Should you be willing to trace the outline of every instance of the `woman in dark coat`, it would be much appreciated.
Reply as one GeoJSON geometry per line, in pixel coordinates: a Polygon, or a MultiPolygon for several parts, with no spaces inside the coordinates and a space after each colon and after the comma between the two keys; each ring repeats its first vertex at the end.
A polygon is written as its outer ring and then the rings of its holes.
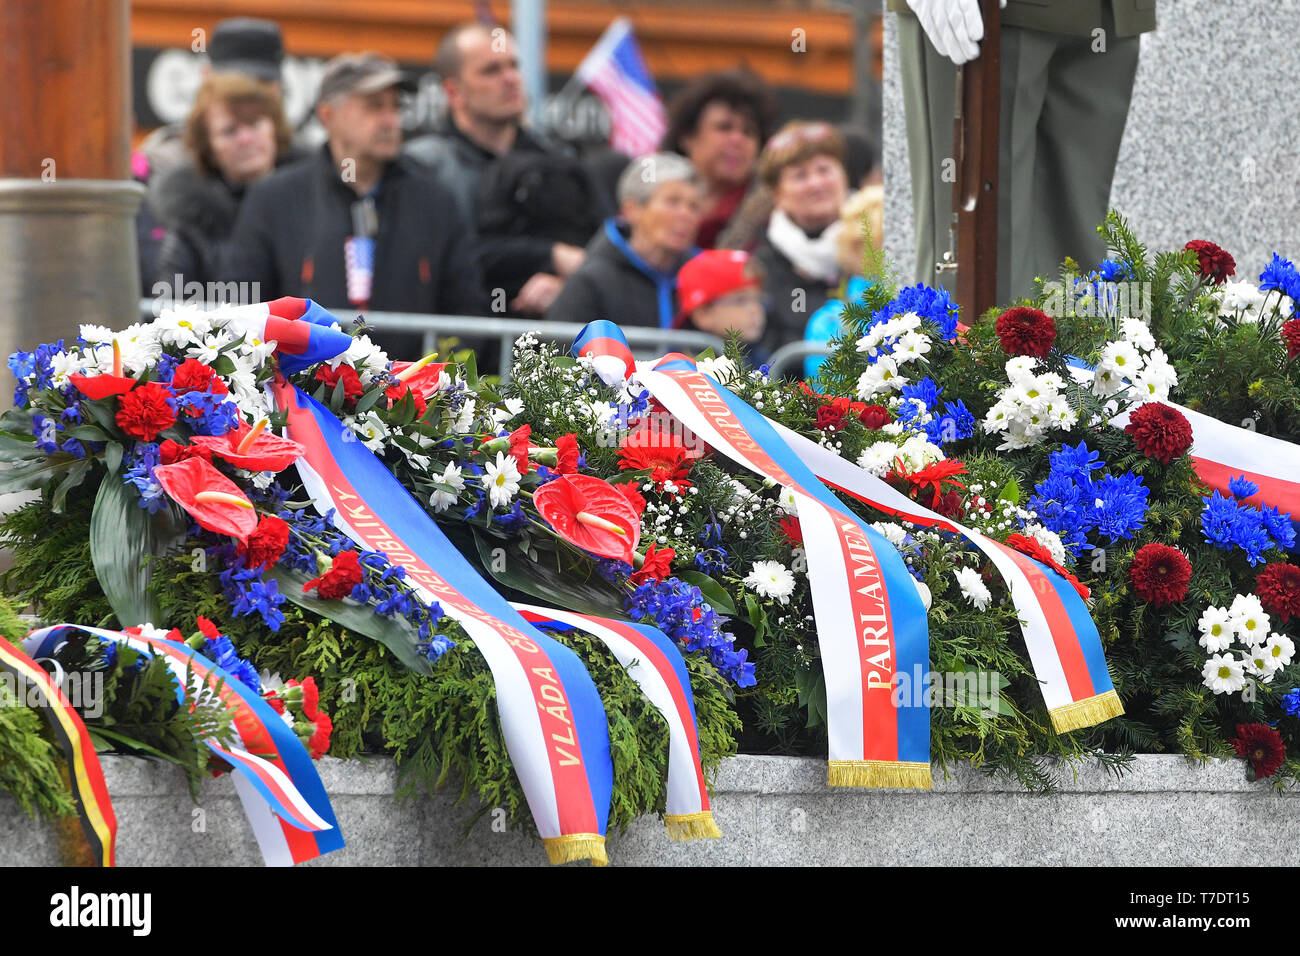
{"type": "Polygon", "coordinates": [[[150,185],[149,204],[154,217],[166,231],[158,252],[154,281],[165,284],[170,292],[189,298],[184,285],[195,282],[204,286],[221,279],[219,257],[221,246],[229,237],[246,188],[295,156],[290,149],[291,132],[277,92],[272,86],[237,72],[211,73],[199,90],[183,131],[188,161],[155,177],[150,185]]]}

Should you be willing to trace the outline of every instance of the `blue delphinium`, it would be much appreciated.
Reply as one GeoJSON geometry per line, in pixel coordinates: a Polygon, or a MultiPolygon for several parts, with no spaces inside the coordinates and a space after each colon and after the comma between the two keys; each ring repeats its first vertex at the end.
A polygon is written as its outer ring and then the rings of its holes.
{"type": "Polygon", "coordinates": [[[734,649],[734,634],[720,630],[725,620],[705,602],[699,589],[674,577],[659,582],[649,581],[639,584],[625,602],[626,610],[635,618],[650,617],[658,628],[687,651],[704,650],[721,674],[741,688],[755,685],[754,666],[747,659],[747,651],[734,649]]]}
{"type": "Polygon", "coordinates": [[[158,481],[154,478],[153,470],[159,463],[159,447],[156,443],[146,442],[137,442],[126,459],[127,468],[124,474],[124,483],[132,485],[140,496],[139,507],[146,509],[153,515],[167,507],[168,499],[158,481]]]}

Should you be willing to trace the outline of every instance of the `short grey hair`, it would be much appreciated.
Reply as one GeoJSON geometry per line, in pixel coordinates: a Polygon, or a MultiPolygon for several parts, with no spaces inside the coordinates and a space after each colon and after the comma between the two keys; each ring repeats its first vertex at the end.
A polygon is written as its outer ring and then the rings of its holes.
{"type": "Polygon", "coordinates": [[[688,159],[674,152],[656,152],[631,161],[620,176],[617,185],[617,198],[620,205],[629,201],[642,205],[648,201],[659,186],[674,182],[685,182],[699,187],[703,184],[697,172],[688,159]]]}

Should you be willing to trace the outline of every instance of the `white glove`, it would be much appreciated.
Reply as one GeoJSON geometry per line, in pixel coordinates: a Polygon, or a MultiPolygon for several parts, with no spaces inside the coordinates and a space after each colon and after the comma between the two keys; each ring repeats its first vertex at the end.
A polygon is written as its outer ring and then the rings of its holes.
{"type": "MultiPolygon", "coordinates": [[[[979,0],[906,0],[918,19],[923,30],[938,52],[959,66],[979,56],[978,41],[983,40],[983,26],[979,0]]],[[[1001,0],[1000,7],[1005,8],[1007,0],[1001,0]]]]}

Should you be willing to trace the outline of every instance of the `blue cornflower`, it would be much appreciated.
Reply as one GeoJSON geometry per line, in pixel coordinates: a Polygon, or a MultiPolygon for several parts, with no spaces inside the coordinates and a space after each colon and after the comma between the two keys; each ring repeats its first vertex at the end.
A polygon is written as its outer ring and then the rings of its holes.
{"type": "Polygon", "coordinates": [[[1094,272],[1099,280],[1106,282],[1117,282],[1131,279],[1132,275],[1129,271],[1127,264],[1113,259],[1103,259],[1094,272]]]}
{"type": "Polygon", "coordinates": [[[937,404],[939,395],[944,391],[928,376],[918,381],[904,386],[901,392],[902,399],[920,399],[924,404],[926,412],[933,410],[937,404]]]}
{"type": "Polygon", "coordinates": [[[1232,499],[1225,497],[1216,489],[1211,496],[1202,498],[1203,508],[1201,519],[1203,535],[1208,543],[1223,550],[1229,550],[1235,546],[1236,527],[1239,522],[1240,510],[1232,499]]]}
{"type": "Polygon", "coordinates": [[[959,400],[955,403],[951,402],[945,403],[945,414],[935,418],[925,425],[924,430],[929,440],[938,445],[969,438],[974,434],[975,422],[974,416],[966,407],[963,401],[959,400]]]}
{"type": "Polygon", "coordinates": [[[1142,528],[1145,520],[1150,489],[1144,486],[1142,477],[1127,473],[1120,475],[1108,475],[1093,484],[1091,493],[1096,497],[1093,503],[1093,519],[1098,532],[1112,541],[1131,538],[1134,532],[1142,528]]]}
{"type": "Polygon", "coordinates": [[[902,288],[890,304],[873,314],[871,322],[873,326],[910,311],[931,322],[937,327],[941,337],[950,341],[955,338],[959,309],[944,289],[937,290],[919,283],[914,286],[902,288]]]}
{"type": "Polygon", "coordinates": [[[1260,274],[1259,290],[1264,291],[1277,290],[1290,297],[1294,300],[1300,300],[1300,273],[1292,262],[1274,253],[1273,259],[1260,274]]]}
{"type": "Polygon", "coordinates": [[[1282,697],[1280,703],[1285,713],[1293,717],[1300,716],[1300,688],[1294,688],[1282,697]]]}
{"type": "Polygon", "coordinates": [[[1076,448],[1064,444],[1060,450],[1052,453],[1049,458],[1052,473],[1061,475],[1079,483],[1092,483],[1091,471],[1104,466],[1098,452],[1091,451],[1082,440],[1076,448]]]}
{"type": "Polygon", "coordinates": [[[207,638],[203,653],[232,677],[242,682],[257,694],[261,694],[260,678],[257,669],[248,661],[239,657],[231,641],[222,634],[215,638],[207,638]]]}
{"type": "Polygon", "coordinates": [[[1259,489],[1258,485],[1249,481],[1244,475],[1233,478],[1229,481],[1229,490],[1236,498],[1248,498],[1257,493],[1259,489]]]}
{"type": "Polygon", "coordinates": [[[1295,526],[1292,521],[1290,513],[1282,513],[1276,508],[1265,505],[1261,510],[1261,519],[1263,526],[1267,532],[1275,541],[1281,550],[1289,551],[1294,547],[1296,539],[1295,526]]]}

